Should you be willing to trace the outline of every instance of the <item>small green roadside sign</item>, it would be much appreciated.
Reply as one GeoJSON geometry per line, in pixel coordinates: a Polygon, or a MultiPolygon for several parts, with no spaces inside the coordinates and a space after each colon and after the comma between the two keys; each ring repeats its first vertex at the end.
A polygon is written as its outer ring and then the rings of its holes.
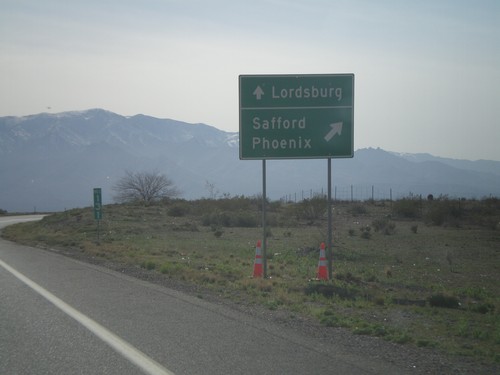
{"type": "Polygon", "coordinates": [[[240,155],[240,159],[348,158],[353,156],[354,86],[354,74],[333,74],[329,75],[239,75],[240,155]]]}
{"type": "Polygon", "coordinates": [[[101,188],[95,188],[93,189],[94,203],[94,216],[95,220],[101,220],[102,218],[102,197],[101,188]]]}

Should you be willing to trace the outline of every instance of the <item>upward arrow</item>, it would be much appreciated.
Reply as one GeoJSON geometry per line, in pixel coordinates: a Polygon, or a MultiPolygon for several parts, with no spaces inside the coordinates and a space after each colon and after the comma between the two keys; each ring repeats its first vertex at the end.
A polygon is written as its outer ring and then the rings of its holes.
{"type": "Polygon", "coordinates": [[[264,92],[260,86],[256,86],[258,87],[254,90],[253,95],[255,95],[257,100],[260,100],[261,98],[264,94],[264,92]]]}
{"type": "Polygon", "coordinates": [[[330,124],[331,129],[324,138],[327,142],[329,141],[337,134],[341,135],[343,124],[342,122],[336,122],[338,123],[334,123],[330,124]]]}

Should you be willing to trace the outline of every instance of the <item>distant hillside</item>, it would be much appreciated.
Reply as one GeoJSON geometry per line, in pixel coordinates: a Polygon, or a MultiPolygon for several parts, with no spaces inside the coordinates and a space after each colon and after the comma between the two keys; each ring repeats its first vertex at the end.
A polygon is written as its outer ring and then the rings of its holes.
{"type": "Polygon", "coordinates": [[[429,154],[423,153],[412,154],[404,153],[397,153],[393,152],[392,154],[403,158],[409,161],[420,163],[421,162],[439,162],[451,166],[455,168],[474,171],[479,172],[484,172],[486,173],[500,175],[500,164],[498,161],[484,160],[479,160],[473,161],[460,159],[456,159],[437,157],[429,154]]]}
{"type": "MultiPolygon", "coordinates": [[[[262,194],[261,161],[240,161],[238,133],[228,133],[204,124],[191,124],[168,119],[160,119],[142,115],[126,117],[100,109],[83,111],[0,118],[0,208],[12,212],[58,210],[92,204],[92,189],[100,186],[103,190],[103,203],[111,203],[113,193],[111,187],[127,170],[156,170],[169,176],[187,199],[207,197],[212,193],[235,195],[249,195],[262,194]],[[207,188],[208,184],[214,187],[213,191],[207,188]]],[[[378,149],[362,149],[356,151],[353,159],[335,159],[332,163],[334,194],[339,199],[370,199],[373,191],[374,199],[396,198],[410,194],[444,194],[455,197],[481,198],[489,195],[500,196],[500,161],[470,161],[440,158],[425,154],[399,154],[378,149]]],[[[326,160],[268,160],[267,165],[267,191],[270,198],[302,199],[327,190],[326,160]]]]}

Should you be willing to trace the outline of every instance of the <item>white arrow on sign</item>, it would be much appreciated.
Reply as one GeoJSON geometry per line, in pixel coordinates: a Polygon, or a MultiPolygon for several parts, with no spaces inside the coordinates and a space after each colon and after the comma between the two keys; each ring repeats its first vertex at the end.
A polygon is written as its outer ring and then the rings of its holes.
{"type": "Polygon", "coordinates": [[[258,87],[254,90],[253,95],[255,95],[257,100],[260,100],[262,96],[263,94],[264,96],[264,92],[260,86],[256,86],[258,87]]]}
{"type": "Polygon", "coordinates": [[[327,142],[329,141],[337,134],[341,135],[343,124],[342,122],[336,122],[338,123],[334,123],[330,124],[331,129],[324,138],[327,142]]]}

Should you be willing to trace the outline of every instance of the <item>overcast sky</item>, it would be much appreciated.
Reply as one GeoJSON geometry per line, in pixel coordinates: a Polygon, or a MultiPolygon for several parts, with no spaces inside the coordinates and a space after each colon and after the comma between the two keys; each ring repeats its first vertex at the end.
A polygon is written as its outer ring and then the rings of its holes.
{"type": "Polygon", "coordinates": [[[486,0],[365,0],[226,0],[84,0],[0,0],[0,116],[20,116],[39,113],[102,108],[124,115],[142,114],[194,123],[205,123],[227,131],[238,132],[238,75],[243,74],[310,74],[355,73],[355,148],[380,147],[386,150],[411,153],[424,152],[444,157],[500,160],[500,0],[486,0]]]}

